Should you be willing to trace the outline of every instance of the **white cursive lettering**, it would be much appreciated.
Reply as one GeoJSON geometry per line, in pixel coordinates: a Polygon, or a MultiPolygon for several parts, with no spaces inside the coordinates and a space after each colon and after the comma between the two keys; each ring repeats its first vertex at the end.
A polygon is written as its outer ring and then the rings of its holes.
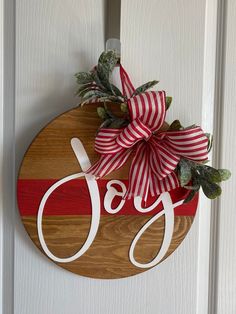
{"type": "MultiPolygon", "coordinates": [[[[39,240],[45,254],[54,261],[62,263],[69,263],[81,257],[89,248],[93,242],[96,236],[100,221],[100,196],[97,182],[94,176],[85,174],[86,170],[92,165],[81,141],[77,138],[73,138],[71,141],[71,146],[83,172],[72,174],[58,181],[49,188],[42,198],[38,211],[37,220],[37,225],[39,240]],[[56,256],[49,250],[44,238],[42,227],[42,222],[45,205],[49,197],[57,188],[65,183],[84,176],[88,187],[91,200],[92,209],[92,213],[90,229],[87,238],[82,246],[77,253],[70,257],[60,258],[56,256]]],[[[146,208],[142,208],[142,200],[139,196],[134,198],[134,206],[136,210],[142,213],[146,213],[151,211],[156,208],[156,206],[162,202],[163,209],[154,216],[138,231],[131,244],[129,252],[129,258],[131,263],[135,266],[141,268],[146,268],[153,267],[163,259],[169,248],[172,239],[174,227],[174,208],[182,204],[183,200],[173,204],[169,193],[165,192],[159,196],[155,202],[150,206],[146,208]],[[163,242],[155,258],[149,262],[143,264],[136,261],[134,257],[134,251],[138,241],[145,231],[157,220],[164,215],[165,217],[165,228],[163,242]]],[[[123,198],[127,190],[125,184],[118,180],[110,180],[107,184],[107,190],[104,199],[104,207],[107,212],[111,214],[115,214],[119,212],[125,204],[125,200],[123,198]],[[121,197],[121,201],[116,208],[112,208],[112,201],[117,196],[121,197]],[[121,191],[117,190],[114,185],[118,185],[121,189],[121,191]]]]}

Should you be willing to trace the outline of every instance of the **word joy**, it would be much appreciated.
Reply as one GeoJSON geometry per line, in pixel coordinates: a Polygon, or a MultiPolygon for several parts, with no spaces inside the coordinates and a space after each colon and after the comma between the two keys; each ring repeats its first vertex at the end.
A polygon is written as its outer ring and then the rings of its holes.
{"type": "MultiPolygon", "coordinates": [[[[79,258],[89,249],[95,238],[99,227],[101,211],[100,204],[100,195],[97,182],[94,176],[86,174],[86,170],[92,165],[81,141],[77,138],[72,138],[71,145],[73,151],[83,172],[73,174],[61,179],[51,186],[44,195],[39,205],[37,217],[37,229],[40,243],[45,254],[55,262],[65,263],[69,263],[79,258]],[[72,256],[64,258],[60,258],[54,255],[48,248],[44,238],[42,227],[42,222],[45,205],[51,194],[60,186],[69,181],[85,176],[85,178],[88,188],[91,201],[92,211],[91,221],[89,233],[82,247],[72,256]]],[[[152,205],[146,208],[142,208],[142,201],[141,197],[135,197],[133,201],[136,210],[141,213],[147,213],[152,211],[158,204],[162,203],[163,209],[152,217],[149,221],[144,224],[135,236],[131,243],[129,250],[129,258],[131,263],[135,266],[141,268],[149,268],[154,266],[160,262],[167,252],[171,242],[174,228],[174,208],[182,204],[183,200],[174,203],[173,204],[169,193],[165,192],[160,195],[152,205]],[[147,263],[140,263],[134,259],[134,251],[137,243],[142,235],[149,227],[151,225],[163,215],[165,218],[165,227],[163,241],[157,255],[152,260],[147,263]]],[[[104,209],[110,214],[114,214],[120,211],[124,205],[125,201],[123,198],[126,192],[126,187],[124,183],[118,180],[110,180],[107,184],[107,189],[104,200],[104,209]],[[121,196],[121,200],[119,204],[116,208],[112,208],[111,204],[115,196],[121,196]],[[121,192],[118,191],[114,186],[115,184],[120,186],[121,192]]]]}

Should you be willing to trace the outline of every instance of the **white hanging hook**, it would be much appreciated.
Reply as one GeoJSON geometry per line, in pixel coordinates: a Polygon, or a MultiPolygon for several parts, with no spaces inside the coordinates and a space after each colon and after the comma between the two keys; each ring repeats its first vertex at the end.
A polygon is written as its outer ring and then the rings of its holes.
{"type": "Polygon", "coordinates": [[[106,51],[110,50],[114,50],[119,58],[120,58],[121,52],[121,43],[119,39],[115,38],[109,38],[108,40],[107,38],[106,45],[106,51]]]}
{"type": "Polygon", "coordinates": [[[105,7],[106,12],[105,17],[106,17],[105,26],[105,34],[106,42],[105,46],[106,51],[108,50],[112,50],[116,51],[118,57],[120,58],[121,54],[120,30],[121,12],[121,0],[106,0],[106,4],[105,7]]]}

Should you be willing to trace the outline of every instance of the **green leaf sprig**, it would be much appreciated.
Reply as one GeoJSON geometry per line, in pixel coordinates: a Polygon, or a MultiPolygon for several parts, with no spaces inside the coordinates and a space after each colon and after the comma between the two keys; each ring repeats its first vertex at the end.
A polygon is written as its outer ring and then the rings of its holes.
{"type": "Polygon", "coordinates": [[[81,105],[92,100],[97,99],[100,101],[105,101],[116,102],[120,103],[124,102],[124,97],[119,89],[114,85],[110,81],[110,77],[112,72],[118,61],[118,58],[115,51],[108,51],[102,53],[98,61],[98,65],[92,70],[88,72],[79,72],[75,74],[79,87],[76,94],[81,98],[81,105]]]}
{"type": "Polygon", "coordinates": [[[97,107],[97,111],[98,115],[102,120],[103,118],[103,122],[100,126],[100,128],[122,128],[128,125],[129,123],[129,119],[126,117],[122,118],[117,116],[108,108],[106,103],[105,102],[103,107],[97,107]]]}
{"type": "MultiPolygon", "coordinates": [[[[115,85],[111,83],[111,76],[112,72],[119,61],[119,57],[117,55],[115,51],[111,50],[103,52],[99,58],[97,66],[92,70],[88,72],[79,72],[75,74],[79,87],[76,93],[81,99],[81,105],[89,102],[93,100],[96,100],[104,103],[111,102],[120,104],[120,110],[127,115],[128,111],[127,102],[126,98],[119,89],[115,85]]],[[[142,93],[155,86],[159,81],[153,80],[142,85],[136,88],[132,96],[135,96],[142,93]]],[[[99,115],[102,119],[107,120],[107,115],[101,114],[102,110],[107,113],[107,108],[104,107],[103,109],[99,109],[100,114],[99,115]]],[[[169,108],[173,97],[166,97],[166,109],[169,108]]],[[[112,119],[116,119],[115,118],[114,114],[112,119]]],[[[110,110],[109,114],[112,112],[110,110]]]]}
{"type": "Polygon", "coordinates": [[[202,163],[197,163],[187,159],[182,158],[179,163],[177,167],[177,171],[179,180],[181,187],[191,190],[184,202],[186,203],[193,199],[195,195],[201,188],[206,196],[210,199],[214,199],[222,194],[221,188],[219,185],[220,182],[225,181],[229,179],[231,175],[230,171],[226,169],[216,169],[212,167],[206,165],[202,163]]]}

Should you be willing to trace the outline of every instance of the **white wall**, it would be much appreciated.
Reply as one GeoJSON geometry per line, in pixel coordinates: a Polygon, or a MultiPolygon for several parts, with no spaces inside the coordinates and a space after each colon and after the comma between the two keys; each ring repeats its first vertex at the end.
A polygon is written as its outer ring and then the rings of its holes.
{"type": "MultiPolygon", "coordinates": [[[[200,212],[190,232],[178,250],[161,265],[141,275],[121,280],[94,280],[77,276],[62,269],[49,262],[32,243],[21,224],[14,201],[14,161],[17,170],[25,150],[38,131],[52,118],[77,104],[73,94],[75,88],[74,73],[79,70],[88,70],[96,61],[104,46],[104,0],[91,0],[1,0],[1,9],[5,3],[4,24],[1,34],[5,36],[4,49],[5,68],[3,72],[6,83],[3,87],[5,93],[1,103],[4,108],[4,146],[5,156],[4,179],[1,224],[3,283],[3,314],[79,314],[157,314],[232,314],[236,313],[235,294],[235,247],[233,243],[235,215],[234,206],[235,197],[233,192],[235,179],[225,184],[223,197],[213,205],[214,211],[210,210],[210,202],[202,200],[200,212]],[[213,245],[209,245],[210,237],[213,245]],[[215,214],[220,210],[220,215],[215,214]]],[[[208,132],[215,128],[216,136],[215,162],[235,170],[233,153],[236,149],[233,134],[235,111],[234,107],[235,91],[235,0],[228,0],[225,7],[224,1],[208,0],[122,0],[121,17],[122,60],[136,85],[151,79],[161,80],[159,87],[164,89],[175,98],[168,119],[180,118],[186,125],[194,122],[202,124],[208,132]]]]}

